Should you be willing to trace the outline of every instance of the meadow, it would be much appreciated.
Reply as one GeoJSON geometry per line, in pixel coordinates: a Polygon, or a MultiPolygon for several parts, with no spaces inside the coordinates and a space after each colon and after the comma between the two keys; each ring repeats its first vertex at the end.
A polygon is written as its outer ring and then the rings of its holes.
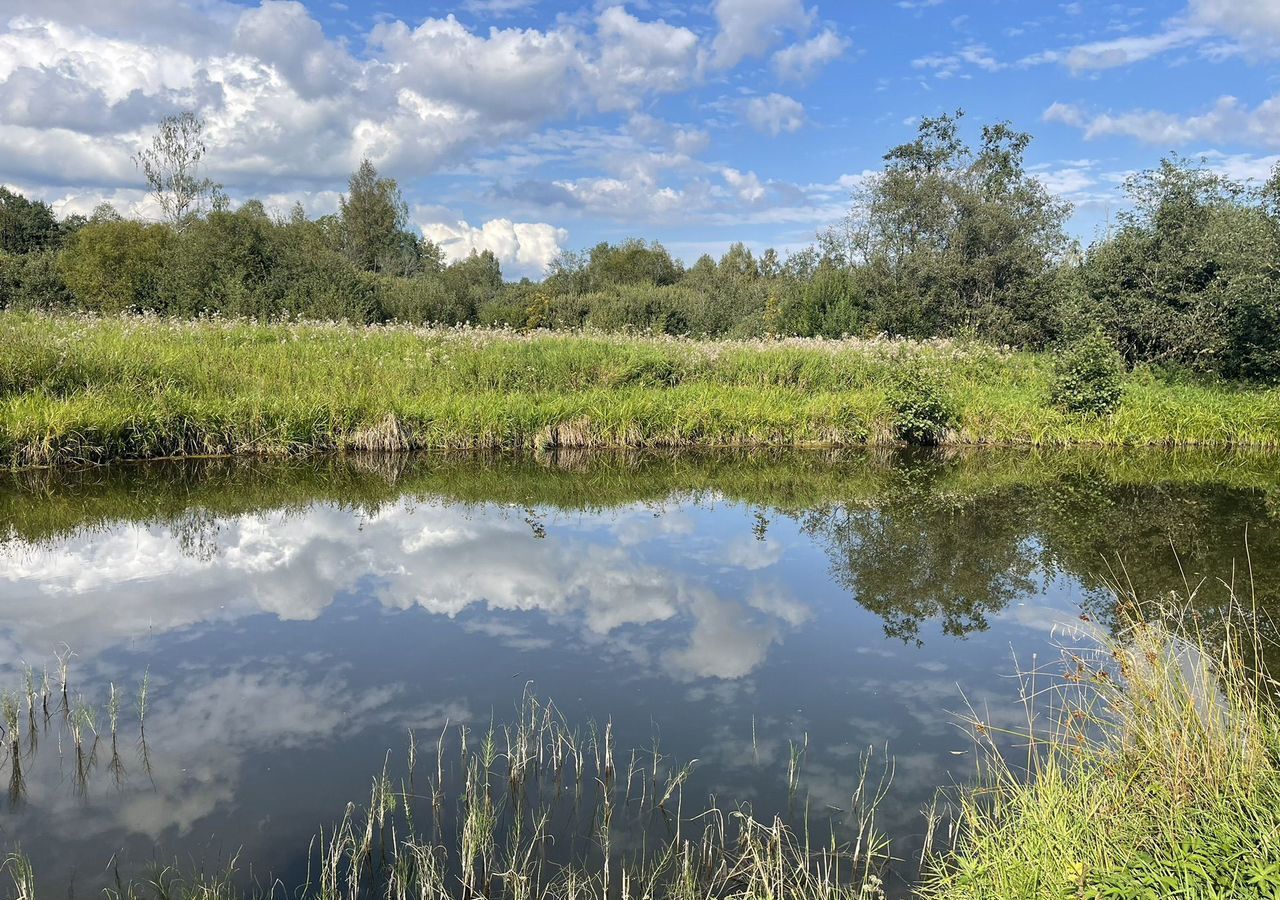
{"type": "Polygon", "coordinates": [[[636,334],[285,323],[10,313],[0,313],[0,459],[9,468],[171,457],[379,450],[552,450],[565,448],[837,447],[933,443],[945,445],[1156,447],[1200,446],[1272,448],[1280,444],[1280,390],[1139,368],[1123,377],[1119,405],[1108,414],[1075,413],[1053,402],[1054,356],[959,340],[781,338],[744,340],[705,340],[636,334]]]}

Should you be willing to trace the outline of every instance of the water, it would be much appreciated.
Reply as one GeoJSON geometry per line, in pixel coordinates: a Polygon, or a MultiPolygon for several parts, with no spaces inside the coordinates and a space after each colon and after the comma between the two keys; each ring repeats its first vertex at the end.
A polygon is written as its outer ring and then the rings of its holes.
{"type": "Polygon", "coordinates": [[[1280,461],[1265,456],[988,452],[946,457],[869,454],[590,456],[550,460],[437,457],[125,466],[79,473],[23,473],[0,480],[0,680],[19,690],[25,663],[57,680],[57,656],[72,651],[70,695],[97,706],[98,748],[77,758],[69,732],[55,727],[21,755],[22,783],[0,815],[0,843],[30,854],[45,891],[90,894],[118,869],[127,878],[157,861],[214,869],[238,853],[241,871],[301,882],[311,837],[363,796],[383,763],[402,768],[411,727],[429,755],[444,724],[483,728],[515,717],[524,690],[553,700],[572,723],[612,721],[621,758],[632,746],[696,765],[684,801],[749,802],[760,817],[808,810],[844,829],[863,754],[894,760],[893,785],[876,821],[892,840],[891,894],[907,889],[935,791],[973,775],[972,745],[957,719],[970,706],[995,722],[1021,722],[1015,668],[1047,663],[1083,617],[1105,628],[1112,611],[1107,578],[1129,581],[1147,598],[1192,587],[1206,612],[1223,603],[1231,580],[1274,609],[1280,561],[1280,461]],[[114,766],[105,712],[111,681],[125,692],[114,766]],[[149,686],[144,759],[134,696],[145,672],[149,686]],[[806,747],[795,797],[787,785],[791,747],[806,747]]]}

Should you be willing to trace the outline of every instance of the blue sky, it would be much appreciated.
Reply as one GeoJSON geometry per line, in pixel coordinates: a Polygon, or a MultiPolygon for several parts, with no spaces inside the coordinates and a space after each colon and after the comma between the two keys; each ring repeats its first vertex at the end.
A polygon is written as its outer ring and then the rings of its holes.
{"type": "Polygon", "coordinates": [[[916,118],[963,107],[972,134],[981,123],[1005,119],[1036,136],[1027,160],[1049,188],[1076,204],[1072,230],[1085,241],[1123,204],[1117,184],[1169,151],[1201,156],[1232,176],[1262,178],[1280,156],[1280,0],[1178,0],[1143,4],[925,0],[805,3],[801,0],[710,0],[702,3],[524,0],[429,2],[142,0],[115,5],[80,0],[0,1],[0,181],[54,203],[61,212],[86,211],[103,198],[144,217],[154,212],[130,158],[160,116],[193,107],[208,121],[209,170],[237,200],[256,195],[280,211],[299,201],[315,214],[334,210],[348,172],[366,155],[403,186],[416,225],[454,256],[485,247],[499,253],[508,275],[536,275],[556,251],[635,235],[659,239],[687,261],[741,239],[754,247],[801,247],[848,207],[850,193],[893,145],[912,138],[916,118]]]}

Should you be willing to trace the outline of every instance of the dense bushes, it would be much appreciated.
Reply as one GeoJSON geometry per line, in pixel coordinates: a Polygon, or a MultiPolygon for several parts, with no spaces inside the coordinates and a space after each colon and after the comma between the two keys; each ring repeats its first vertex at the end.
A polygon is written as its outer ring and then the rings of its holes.
{"type": "Polygon", "coordinates": [[[888,400],[896,437],[909,444],[930,446],[941,443],[948,429],[954,426],[957,420],[954,403],[943,386],[943,378],[940,373],[919,362],[912,362],[902,367],[896,374],[888,392],[888,400]]]}
{"type": "Polygon", "coordinates": [[[1106,415],[1117,409],[1122,396],[1124,367],[1123,360],[1107,338],[1099,331],[1094,331],[1055,355],[1052,400],[1054,404],[1071,413],[1106,415]]]}
{"type": "Polygon", "coordinates": [[[1022,347],[1074,346],[1059,375],[1058,404],[1073,411],[1105,412],[1115,405],[1109,382],[1115,357],[1098,349],[1100,341],[1115,346],[1126,365],[1152,364],[1239,379],[1280,382],[1280,171],[1263,187],[1244,186],[1179,158],[1132,178],[1127,187],[1133,204],[1114,231],[1079,253],[1062,230],[1067,209],[1026,172],[1022,158],[1030,138],[1002,124],[985,127],[976,149],[961,140],[958,115],[924,119],[917,140],[890,150],[883,172],[867,181],[847,221],[821,234],[817,245],[784,256],[735,244],[718,260],[706,255],[687,268],[659,243],[631,240],[558,256],[541,282],[505,283],[497,257],[485,251],[445,265],[441,249],[410,231],[399,188],[365,162],[353,177],[339,215],[273,217],[255,200],[164,226],[124,220],[108,209],[58,222],[49,207],[0,189],[0,306],[243,316],[503,325],[518,328],[596,328],[729,337],[875,335],[974,337],[1022,347]]]}

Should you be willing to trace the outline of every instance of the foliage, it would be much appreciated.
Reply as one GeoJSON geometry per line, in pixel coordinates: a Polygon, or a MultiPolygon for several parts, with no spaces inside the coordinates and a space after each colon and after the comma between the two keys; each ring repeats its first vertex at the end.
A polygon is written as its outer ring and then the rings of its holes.
{"type": "Polygon", "coordinates": [[[141,148],[133,158],[135,163],[143,172],[147,182],[168,224],[180,229],[209,206],[219,208],[225,204],[225,195],[221,194],[221,185],[200,174],[203,160],[207,150],[202,137],[205,122],[189,110],[162,119],[149,147],[141,148]]]}
{"type": "MultiPolygon", "coordinates": [[[[0,264],[0,289],[6,306],[29,309],[69,306],[98,311],[147,310],[174,316],[220,315],[379,322],[504,325],[538,329],[595,328],[734,338],[816,336],[974,337],[1026,349],[1070,345],[1100,330],[1132,366],[1147,364],[1247,381],[1280,382],[1280,167],[1264,186],[1237,183],[1198,164],[1174,157],[1128,181],[1131,208],[1082,254],[1062,229],[1070,208],[1051,197],[1024,162],[1031,137],[1002,122],[983,126],[976,141],[965,138],[959,113],[922,119],[916,139],[889,150],[883,168],[854,193],[850,214],[811,246],[784,255],[735,243],[718,259],[706,254],[687,268],[660,243],[631,239],[561,254],[550,263],[541,284],[505,282],[498,257],[488,249],[446,262],[443,249],[411,230],[399,186],[365,159],[351,177],[339,214],[310,219],[300,207],[281,217],[250,199],[233,211],[199,172],[204,160],[200,121],[187,114],[165,120],[152,146],[138,157],[166,211],[167,230],[123,219],[109,206],[58,223],[48,205],[0,191],[0,252],[35,260],[0,264]]],[[[1071,400],[1063,394],[1063,409],[1107,407],[1107,397],[1071,400]]]]}
{"type": "Polygon", "coordinates": [[[1274,327],[1280,317],[1280,216],[1266,201],[1265,191],[1254,190],[1176,157],[1162,161],[1157,169],[1136,175],[1126,184],[1134,209],[1121,215],[1118,232],[1091,247],[1081,273],[1090,317],[1107,331],[1130,362],[1171,363],[1233,377],[1275,379],[1280,373],[1280,331],[1274,327]]]}
{"type": "Polygon", "coordinates": [[[163,225],[147,225],[131,220],[86,225],[73,236],[59,260],[62,273],[68,288],[85,308],[96,312],[143,311],[160,311],[165,309],[161,285],[170,247],[176,238],[173,231],[163,225]]]}
{"type": "Polygon", "coordinates": [[[1052,402],[1068,412],[1107,416],[1117,408],[1122,398],[1124,365],[1123,360],[1107,338],[1098,330],[1083,337],[1055,355],[1052,402]]]}
{"type": "Polygon", "coordinates": [[[894,373],[888,396],[894,433],[900,440],[917,445],[935,445],[942,442],[948,430],[956,424],[957,417],[953,402],[943,387],[941,374],[918,361],[912,361],[894,373]]]}
{"type": "Polygon", "coordinates": [[[64,228],[58,222],[50,206],[40,201],[32,201],[0,185],[0,253],[11,254],[21,254],[50,250],[56,248],[63,238],[64,228]]]}
{"type": "Polygon", "coordinates": [[[363,271],[408,276],[439,272],[441,266],[440,250],[428,241],[418,238],[408,230],[408,209],[396,181],[389,178],[380,177],[370,160],[364,159],[349,181],[347,194],[340,199],[340,227],[342,251],[354,266],[363,271]]]}
{"type": "Polygon", "coordinates": [[[57,254],[51,250],[14,255],[0,253],[0,308],[51,310],[70,307],[74,301],[59,268],[57,254]]]}
{"type": "Polygon", "coordinates": [[[1025,170],[1023,158],[1031,137],[1003,123],[983,126],[980,146],[972,149],[959,134],[962,111],[955,114],[923,118],[915,141],[895,147],[885,156],[886,166],[855,198],[855,209],[841,226],[822,235],[823,254],[839,265],[865,268],[869,292],[877,298],[877,329],[920,337],[974,332],[985,337],[1035,346],[1053,336],[1048,308],[1053,304],[1054,273],[1069,244],[1062,228],[1070,208],[1055,199],[1025,170]]]}

